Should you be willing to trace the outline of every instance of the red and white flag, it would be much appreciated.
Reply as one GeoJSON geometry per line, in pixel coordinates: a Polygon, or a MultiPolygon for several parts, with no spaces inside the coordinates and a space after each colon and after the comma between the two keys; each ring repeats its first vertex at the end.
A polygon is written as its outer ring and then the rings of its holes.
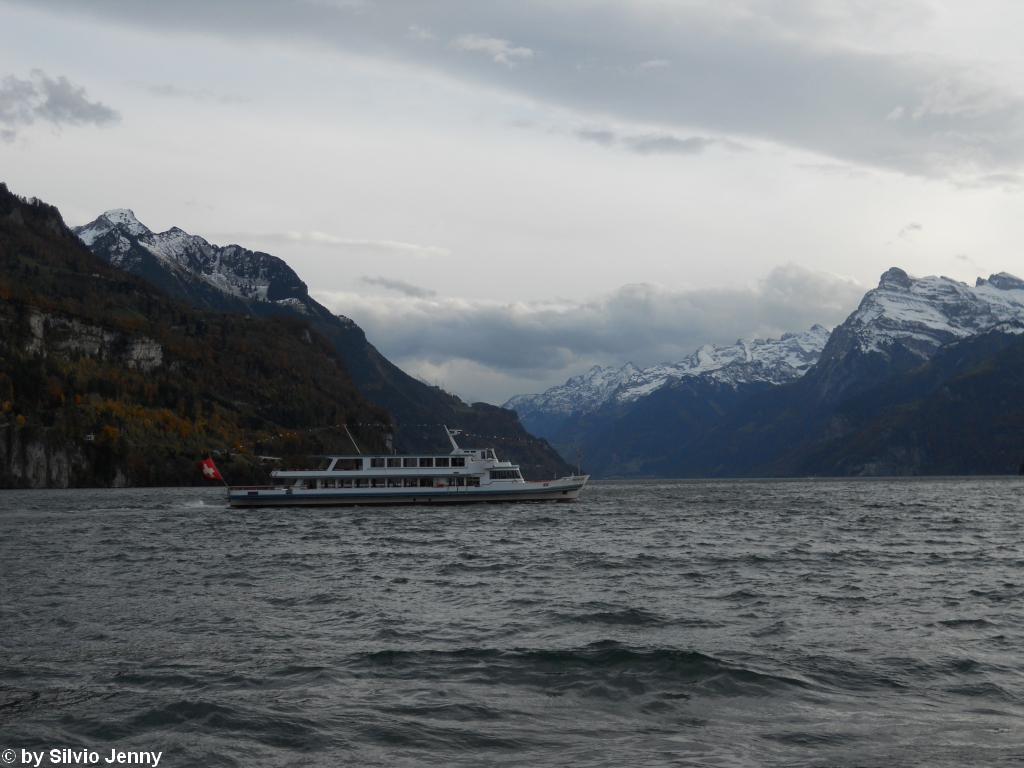
{"type": "Polygon", "coordinates": [[[212,480],[219,480],[224,481],[211,458],[206,458],[200,462],[200,469],[205,478],[212,480]]]}

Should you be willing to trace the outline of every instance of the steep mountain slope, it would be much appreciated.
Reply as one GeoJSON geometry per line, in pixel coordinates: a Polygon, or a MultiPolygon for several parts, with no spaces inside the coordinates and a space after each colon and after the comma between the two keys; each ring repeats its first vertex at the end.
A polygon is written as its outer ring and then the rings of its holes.
{"type": "Polygon", "coordinates": [[[750,397],[775,386],[765,381],[739,382],[722,382],[709,373],[672,379],[648,395],[620,405],[613,401],[590,413],[572,415],[563,423],[560,434],[563,442],[580,446],[588,470],[601,477],[678,476],[680,457],[687,456],[692,445],[750,397]]]}
{"type": "Polygon", "coordinates": [[[391,440],[386,426],[359,427],[363,424],[387,425],[388,415],[360,395],[335,349],[303,319],[281,316],[267,319],[201,311],[170,299],[149,282],[106,265],[89,252],[65,226],[57,209],[40,202],[20,200],[0,184],[0,485],[162,485],[199,481],[194,462],[206,450],[247,455],[250,461],[224,461],[225,474],[232,480],[258,479],[266,471],[252,456],[262,452],[286,457],[327,450],[349,450],[349,436],[335,425],[349,423],[365,447],[384,452],[391,440]]]}
{"type": "Polygon", "coordinates": [[[804,458],[798,470],[800,474],[841,475],[911,475],[1016,473],[1024,461],[1024,328],[1018,327],[1013,332],[993,331],[942,346],[932,359],[910,372],[897,376],[841,403],[832,413],[818,445],[804,458]]]}
{"type": "Polygon", "coordinates": [[[308,295],[307,286],[281,258],[235,245],[217,246],[177,228],[155,234],[125,208],[106,212],[88,224],[74,229],[78,237],[103,261],[129,273],[146,277],[173,297],[199,308],[240,312],[259,317],[285,315],[303,319],[333,344],[360,392],[375,405],[386,410],[392,418],[395,446],[400,451],[450,451],[442,425],[466,429],[468,441],[484,441],[521,465],[525,474],[532,478],[569,474],[572,470],[550,446],[533,438],[523,427],[514,413],[481,403],[467,405],[458,398],[415,379],[387,360],[366,338],[362,329],[349,318],[335,315],[308,295]]]}
{"type": "Polygon", "coordinates": [[[806,373],[818,359],[829,337],[827,329],[816,325],[806,332],[786,334],[780,339],[739,340],[733,346],[705,345],[679,362],[656,365],[642,370],[630,363],[620,369],[597,367],[539,395],[519,395],[509,400],[503,407],[516,410],[524,424],[536,433],[549,437],[565,438],[564,427],[574,414],[580,417],[603,410],[608,413],[647,397],[670,382],[699,377],[709,384],[718,383],[735,388],[742,384],[781,384],[797,379],[806,373]]]}

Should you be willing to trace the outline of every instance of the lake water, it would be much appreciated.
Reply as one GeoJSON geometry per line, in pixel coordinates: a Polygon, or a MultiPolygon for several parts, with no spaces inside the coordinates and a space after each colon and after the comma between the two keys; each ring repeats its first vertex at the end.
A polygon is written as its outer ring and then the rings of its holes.
{"type": "Polygon", "coordinates": [[[886,481],[665,481],[592,483],[575,504],[368,509],[228,509],[217,488],[0,492],[0,749],[41,752],[58,749],[96,751],[103,766],[112,750],[162,752],[160,766],[512,765],[903,766],[1000,765],[1024,761],[1024,482],[1007,478],[886,481]]]}

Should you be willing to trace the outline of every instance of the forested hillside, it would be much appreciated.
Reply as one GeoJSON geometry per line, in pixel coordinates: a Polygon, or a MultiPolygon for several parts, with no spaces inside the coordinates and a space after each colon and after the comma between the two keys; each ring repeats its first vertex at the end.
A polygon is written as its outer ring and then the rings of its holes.
{"type": "Polygon", "coordinates": [[[352,450],[348,436],[337,425],[348,423],[364,450],[388,450],[389,414],[360,395],[335,348],[303,319],[291,316],[258,318],[236,313],[203,312],[168,297],[147,281],[111,267],[91,254],[64,224],[57,209],[37,201],[23,201],[0,184],[0,484],[7,486],[155,485],[200,482],[194,463],[207,451],[218,451],[227,479],[240,481],[264,477],[268,468],[257,456],[270,455],[295,460],[307,453],[352,450]]]}

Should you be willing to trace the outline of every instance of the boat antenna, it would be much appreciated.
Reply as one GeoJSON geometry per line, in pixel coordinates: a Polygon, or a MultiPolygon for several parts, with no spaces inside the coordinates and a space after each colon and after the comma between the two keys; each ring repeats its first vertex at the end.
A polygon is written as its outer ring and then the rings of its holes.
{"type": "Polygon", "coordinates": [[[347,425],[343,425],[345,430],[357,452],[357,454],[362,455],[360,450],[349,430],[347,425]]]}

